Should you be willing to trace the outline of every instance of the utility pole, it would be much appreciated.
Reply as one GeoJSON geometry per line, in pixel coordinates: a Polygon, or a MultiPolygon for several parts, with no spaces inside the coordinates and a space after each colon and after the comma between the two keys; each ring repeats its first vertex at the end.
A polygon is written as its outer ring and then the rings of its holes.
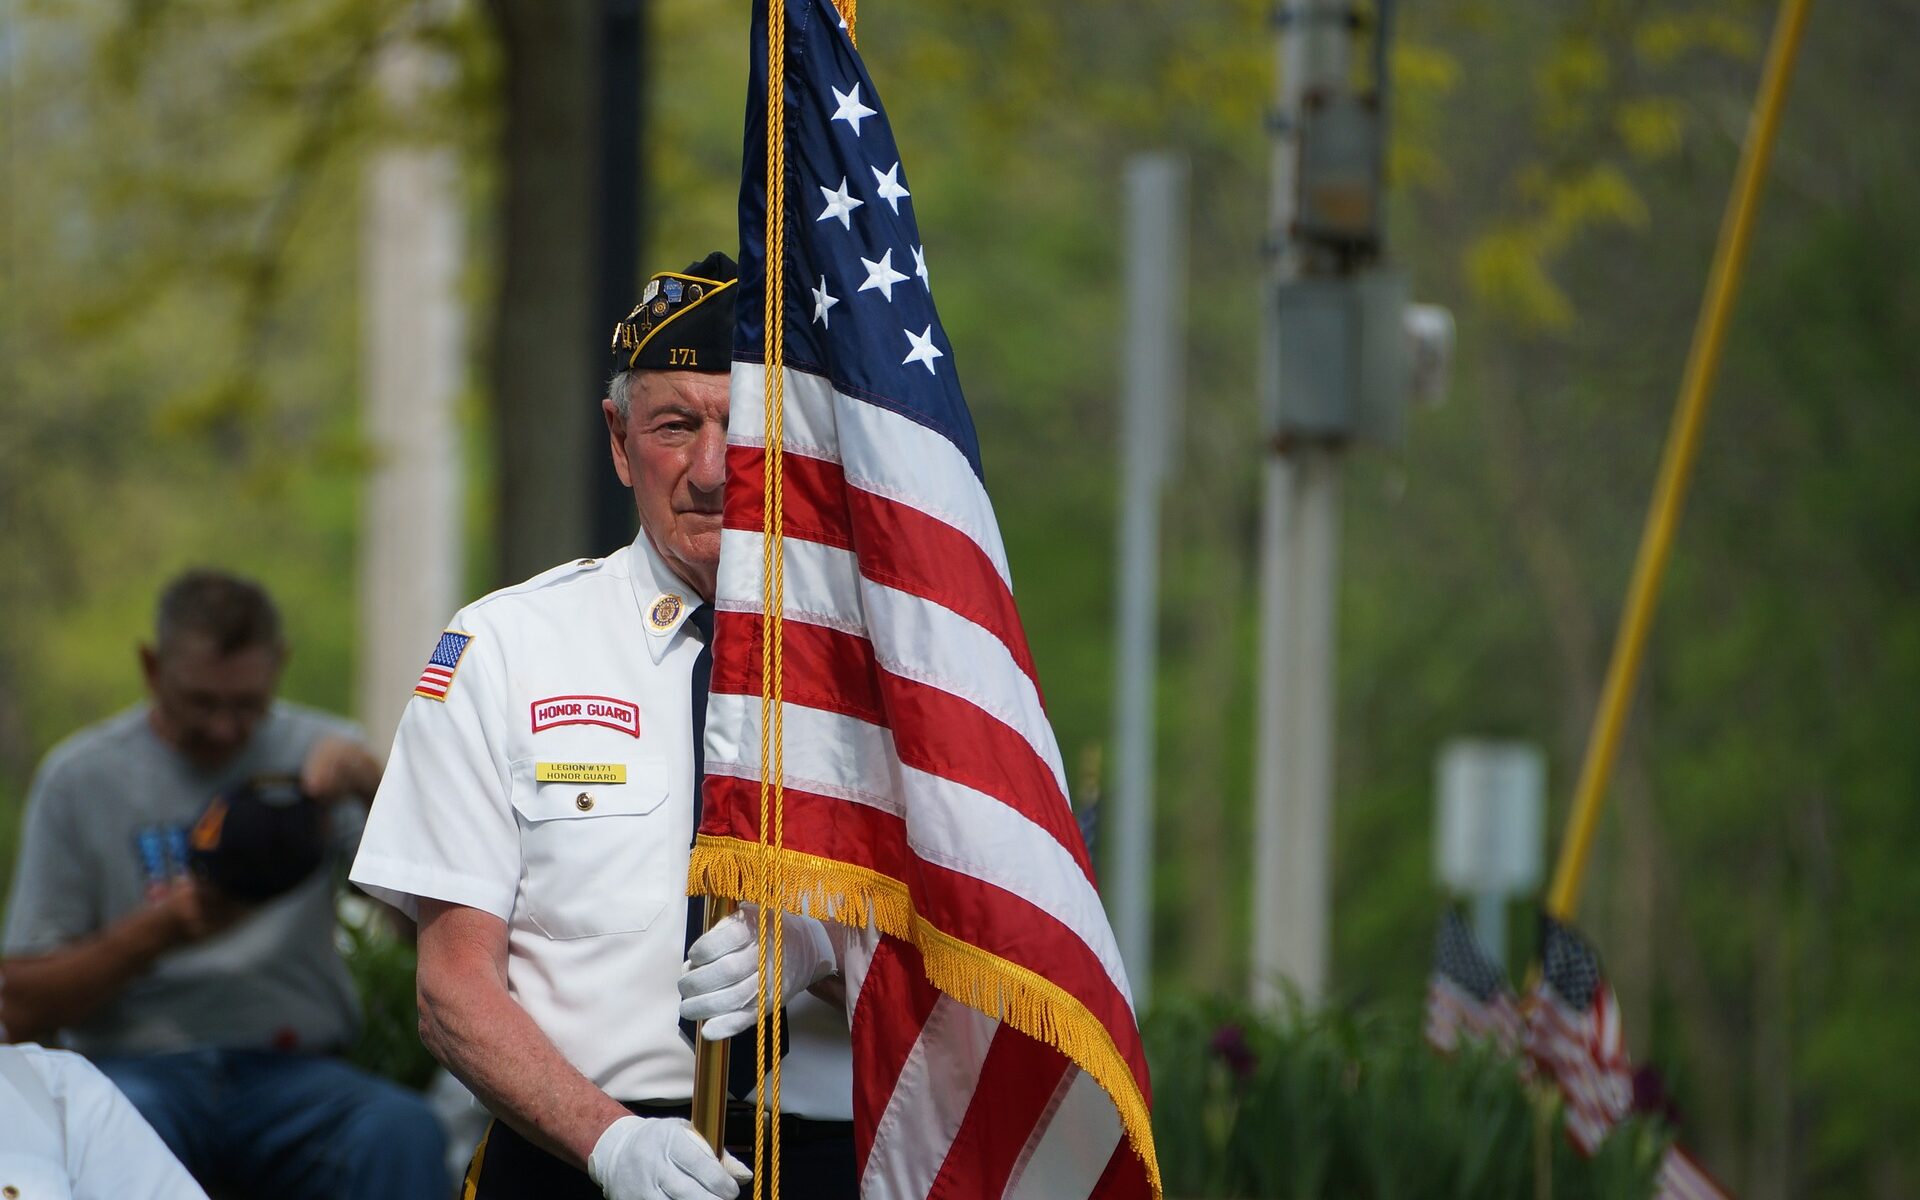
{"type": "MultiPolygon", "coordinates": [[[[363,434],[374,457],[362,497],[358,601],[356,710],[374,747],[384,755],[419,668],[463,591],[461,471],[456,405],[467,359],[465,315],[459,291],[464,249],[456,154],[450,145],[403,141],[380,148],[371,155],[364,181],[361,249],[363,434]]],[[[383,99],[402,121],[418,116],[435,87],[452,78],[450,63],[416,39],[400,38],[382,52],[376,74],[383,99]]]]}
{"type": "Polygon", "coordinates": [[[1391,0],[1378,0],[1365,11],[1350,0],[1283,0],[1275,12],[1277,97],[1269,122],[1273,145],[1267,250],[1270,263],[1260,379],[1266,437],[1260,539],[1259,680],[1256,739],[1253,999],[1274,1006],[1291,986],[1308,1004],[1322,999],[1327,986],[1331,876],[1336,612],[1343,456],[1355,442],[1398,442],[1418,358],[1426,378],[1443,380],[1452,323],[1407,305],[1405,278],[1379,268],[1383,220],[1386,66],[1391,0]],[[1353,35],[1364,28],[1372,34],[1372,84],[1364,93],[1353,83],[1353,35]]]}
{"type": "Polygon", "coordinates": [[[1127,237],[1127,317],[1124,354],[1119,545],[1118,640],[1113,743],[1115,747],[1114,814],[1109,899],[1115,931],[1137,1011],[1146,1011],[1151,981],[1155,761],[1160,512],[1166,478],[1175,454],[1173,444],[1184,381],[1187,162],[1173,154],[1140,154],[1129,159],[1126,171],[1127,237]]]}

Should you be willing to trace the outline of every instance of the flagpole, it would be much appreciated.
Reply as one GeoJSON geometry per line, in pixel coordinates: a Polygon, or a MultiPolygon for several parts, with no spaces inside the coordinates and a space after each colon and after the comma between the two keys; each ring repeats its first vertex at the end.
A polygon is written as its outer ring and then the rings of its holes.
{"type": "Polygon", "coordinates": [[[1803,29],[1808,0],[1782,0],[1761,84],[1719,236],[1709,280],[1682,381],[1681,392],[1636,559],[1628,600],[1616,638],[1599,708],[1591,730],[1568,829],[1547,900],[1548,913],[1563,921],[1574,917],[1593,838],[1641,664],[1657,598],[1690,479],[1732,304],[1739,282],[1786,91],[1803,29]]]}
{"type": "MultiPolygon", "coordinates": [[[[703,1022],[695,1027],[695,1079],[693,1091],[691,1119],[701,1137],[707,1141],[717,1156],[724,1153],[725,1121],[728,1097],[727,1087],[730,1041],[709,1041],[699,1035],[703,1022]]],[[[730,898],[709,895],[706,899],[705,929],[709,931],[738,908],[737,903],[730,898]]]]}

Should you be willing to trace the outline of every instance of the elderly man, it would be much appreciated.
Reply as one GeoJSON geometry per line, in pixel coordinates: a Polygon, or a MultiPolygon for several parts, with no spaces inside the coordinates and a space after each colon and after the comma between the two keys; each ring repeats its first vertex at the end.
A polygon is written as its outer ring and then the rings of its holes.
{"type": "Polygon", "coordinates": [[[153,644],[140,648],[148,701],[71,737],[47,755],[30,790],[7,918],[0,1011],[10,1037],[24,1040],[63,1030],[67,1044],[91,1057],[199,1180],[247,1195],[410,1199],[446,1187],[444,1135],[421,1097],[337,1058],[356,1034],[359,1012],[351,980],[335,948],[335,870],[350,849],[382,770],[346,722],[274,698],[287,651],[277,609],[260,585],[222,572],[196,569],[177,578],[160,597],[153,644]],[[227,847],[221,878],[265,883],[239,892],[188,871],[198,852],[231,840],[242,819],[200,821],[205,810],[229,816],[269,783],[324,808],[312,816],[297,873],[273,879],[291,855],[227,847]]]}
{"type": "MultiPolygon", "coordinates": [[[[719,1160],[686,1122],[694,1058],[685,1022],[705,1018],[709,1036],[751,1028],[761,985],[753,939],[738,914],[694,943],[685,886],[696,813],[722,519],[735,271],[718,253],[684,271],[656,275],[615,337],[616,371],[603,404],[615,472],[634,493],[640,536],[607,558],[574,561],[468,605],[442,636],[409,703],[351,878],[418,919],[421,1028],[428,1046],[496,1115],[468,1173],[468,1197],[732,1198],[748,1173],[731,1154],[719,1160]]],[[[819,922],[787,917],[784,979],[793,1047],[783,1069],[782,1188],[789,1200],[856,1196],[851,1128],[851,1074],[844,1014],[832,1007],[835,955],[819,922]]],[[[733,1086],[737,1114],[754,1087],[749,1049],[733,1086]]],[[[752,1145],[751,1124],[731,1122],[728,1145],[752,1145]]]]}

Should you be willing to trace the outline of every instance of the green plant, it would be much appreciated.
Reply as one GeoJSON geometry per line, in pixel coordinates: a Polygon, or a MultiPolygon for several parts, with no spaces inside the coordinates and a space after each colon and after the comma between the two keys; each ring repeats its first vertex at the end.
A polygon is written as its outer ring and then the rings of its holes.
{"type": "Polygon", "coordinates": [[[413,1088],[423,1090],[439,1066],[419,1040],[415,977],[415,953],[413,947],[392,935],[379,915],[371,914],[362,921],[343,920],[339,926],[343,953],[363,1008],[363,1028],[348,1057],[354,1064],[413,1088]]]}
{"type": "Polygon", "coordinates": [[[1290,1012],[1265,1018],[1238,1006],[1212,1002],[1168,1007],[1151,1014],[1143,1028],[1153,1073],[1156,1142],[1168,1196],[1292,1200],[1545,1200],[1646,1200],[1665,1140],[1662,1130],[1637,1120],[1624,1123],[1591,1161],[1580,1157],[1561,1135],[1559,1099],[1549,1088],[1521,1083],[1514,1062],[1482,1047],[1443,1059],[1424,1046],[1412,1014],[1394,1010],[1290,1012]]]}

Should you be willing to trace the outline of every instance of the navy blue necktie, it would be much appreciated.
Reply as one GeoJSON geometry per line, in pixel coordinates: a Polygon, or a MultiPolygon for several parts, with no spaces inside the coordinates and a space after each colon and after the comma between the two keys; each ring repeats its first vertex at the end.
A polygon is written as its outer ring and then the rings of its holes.
{"type": "MultiPolygon", "coordinates": [[[[712,647],[716,614],[711,605],[701,604],[688,615],[686,624],[702,644],[691,674],[691,703],[693,750],[693,827],[696,837],[701,820],[704,778],[704,736],[713,662],[712,647]]],[[[756,1042],[754,1030],[750,1029],[730,1039],[728,1086],[730,1094],[737,1099],[745,1098],[756,1085],[756,1042]]],[[[689,948],[704,930],[705,898],[693,897],[687,903],[685,947],[689,948]]],[[[691,1043],[695,1035],[694,1023],[681,1021],[682,1031],[691,1043]]],[[[787,1047],[784,1035],[780,1050],[783,1057],[787,1047]]]]}

